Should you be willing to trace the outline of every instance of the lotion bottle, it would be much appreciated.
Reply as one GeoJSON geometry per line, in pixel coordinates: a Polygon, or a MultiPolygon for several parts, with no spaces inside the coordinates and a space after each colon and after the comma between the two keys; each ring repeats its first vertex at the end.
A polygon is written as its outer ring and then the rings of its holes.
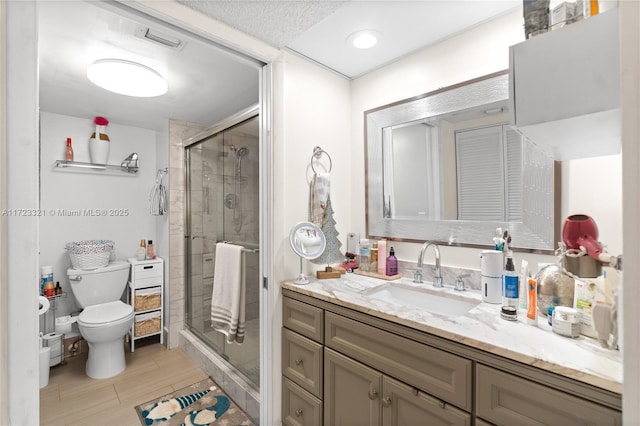
{"type": "Polygon", "coordinates": [[[66,142],[66,150],[65,157],[66,161],[74,161],[74,154],[72,146],[72,139],[67,137],[66,142]]]}
{"type": "Polygon", "coordinates": [[[149,260],[155,259],[156,257],[152,240],[148,240],[146,248],[146,259],[149,260]]]}
{"type": "Polygon", "coordinates": [[[378,242],[378,264],[377,273],[381,275],[386,275],[386,271],[387,271],[386,267],[387,253],[387,241],[383,239],[378,242]]]}

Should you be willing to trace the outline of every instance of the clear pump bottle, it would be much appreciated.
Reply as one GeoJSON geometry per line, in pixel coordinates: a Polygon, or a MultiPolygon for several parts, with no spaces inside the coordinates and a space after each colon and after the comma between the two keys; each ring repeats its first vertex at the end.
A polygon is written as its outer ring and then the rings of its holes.
{"type": "Polygon", "coordinates": [[[358,269],[362,271],[369,271],[370,267],[371,259],[370,254],[371,252],[370,247],[370,243],[368,239],[360,239],[358,264],[359,263],[358,269]]]}

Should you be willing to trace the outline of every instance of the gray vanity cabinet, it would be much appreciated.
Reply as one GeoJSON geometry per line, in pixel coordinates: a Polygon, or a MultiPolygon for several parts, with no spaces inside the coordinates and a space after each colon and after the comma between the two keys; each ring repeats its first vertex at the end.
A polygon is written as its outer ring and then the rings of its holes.
{"type": "Polygon", "coordinates": [[[595,404],[574,396],[481,364],[476,365],[476,412],[477,416],[498,425],[553,425],[574,426],[583,425],[616,426],[621,424],[621,416],[620,412],[595,404]]]}
{"type": "Polygon", "coordinates": [[[325,345],[384,373],[428,393],[441,400],[467,411],[471,410],[472,400],[471,396],[472,386],[472,361],[378,328],[326,311],[325,316],[325,345]]]}
{"type": "Polygon", "coordinates": [[[283,384],[282,398],[283,410],[282,417],[284,425],[293,426],[318,426],[322,425],[323,403],[323,349],[324,311],[317,307],[289,298],[284,297],[283,303],[282,358],[283,384]]]}
{"type": "Polygon", "coordinates": [[[470,415],[384,374],[361,363],[325,347],[325,382],[324,421],[325,426],[343,425],[382,426],[443,425],[470,426],[472,420],[470,415]]]}
{"type": "Polygon", "coordinates": [[[289,290],[283,290],[283,424],[299,426],[369,425],[374,426],[455,425],[476,426],[547,425],[582,425],[617,426],[621,424],[621,400],[620,395],[455,342],[289,290]]]}

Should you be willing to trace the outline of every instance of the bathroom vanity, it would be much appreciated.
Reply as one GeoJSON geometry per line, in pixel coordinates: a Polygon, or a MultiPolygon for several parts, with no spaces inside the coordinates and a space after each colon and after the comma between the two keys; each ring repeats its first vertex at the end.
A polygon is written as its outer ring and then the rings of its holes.
{"type": "MultiPolygon", "coordinates": [[[[283,424],[294,425],[346,424],[350,425],[424,424],[480,425],[551,424],[576,425],[580,424],[621,425],[622,367],[620,353],[604,349],[588,338],[569,339],[553,334],[544,317],[539,319],[539,327],[528,326],[524,321],[510,322],[500,319],[498,305],[485,304],[470,291],[461,298],[472,305],[450,316],[432,313],[418,307],[395,304],[375,295],[394,286],[420,291],[427,290],[433,299],[441,300],[430,284],[412,285],[404,278],[391,283],[346,273],[342,278],[317,281],[305,286],[283,283],[282,369],[283,373],[283,424]]],[[[446,297],[462,299],[450,288],[445,288],[446,297]]]]}

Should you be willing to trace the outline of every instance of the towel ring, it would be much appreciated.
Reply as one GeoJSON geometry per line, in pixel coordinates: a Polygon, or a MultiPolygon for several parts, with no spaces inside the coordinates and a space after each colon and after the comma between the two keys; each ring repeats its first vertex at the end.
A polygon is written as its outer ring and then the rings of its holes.
{"type": "Polygon", "coordinates": [[[318,146],[314,147],[313,152],[310,163],[312,168],[313,172],[317,174],[317,172],[313,164],[313,162],[314,158],[319,159],[322,157],[322,153],[326,155],[329,161],[329,168],[328,172],[330,173],[332,169],[332,160],[329,154],[321,148],[318,146]]]}

